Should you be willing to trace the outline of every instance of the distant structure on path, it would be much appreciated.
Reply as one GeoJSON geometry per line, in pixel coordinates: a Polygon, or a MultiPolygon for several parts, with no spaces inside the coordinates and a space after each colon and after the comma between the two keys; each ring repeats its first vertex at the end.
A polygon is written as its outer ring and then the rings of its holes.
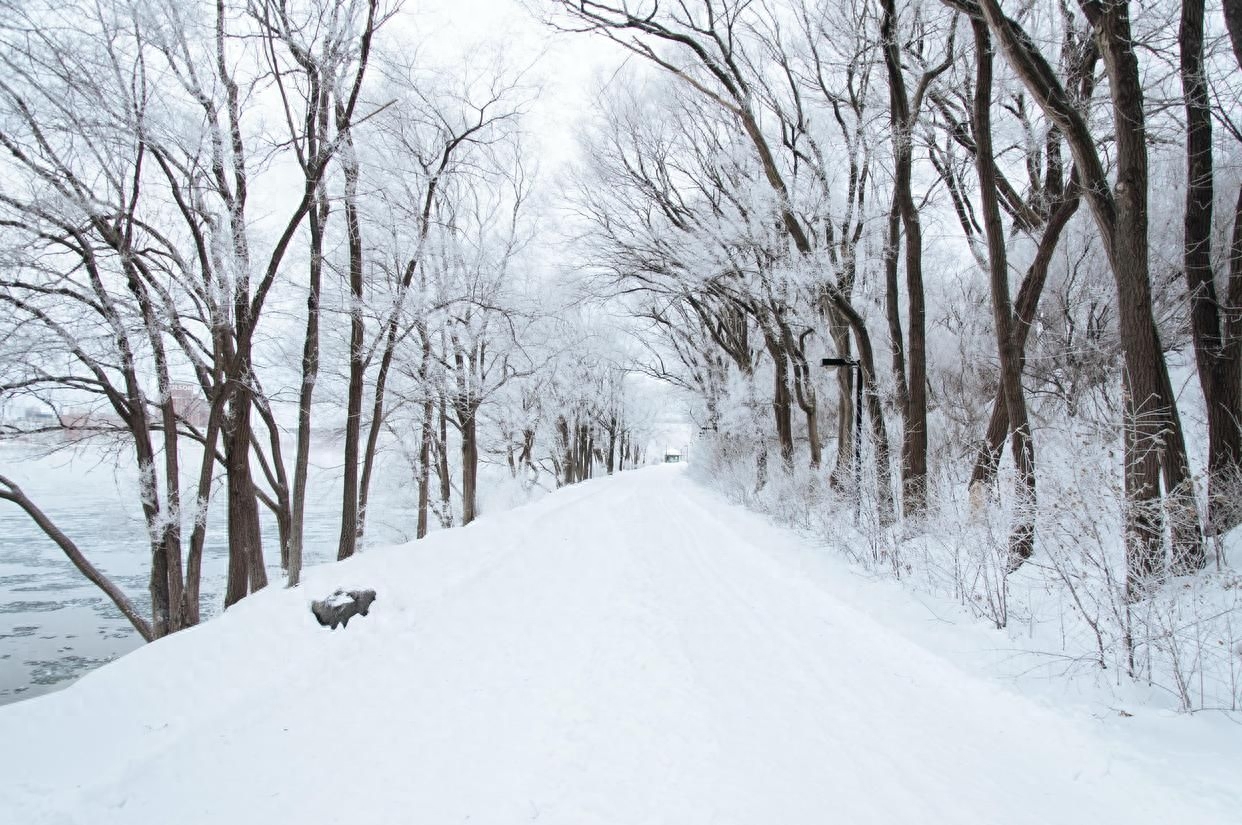
{"type": "Polygon", "coordinates": [[[681,463],[682,454],[680,450],[670,447],[665,450],[664,457],[664,463],[681,463]]]}

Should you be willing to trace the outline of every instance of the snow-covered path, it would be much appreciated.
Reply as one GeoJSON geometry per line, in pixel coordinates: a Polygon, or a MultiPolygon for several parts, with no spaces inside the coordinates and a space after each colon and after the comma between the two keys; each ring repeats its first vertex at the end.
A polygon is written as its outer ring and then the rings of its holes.
{"type": "Polygon", "coordinates": [[[351,823],[557,823],[798,825],[816,823],[1238,823],[1242,791],[1200,778],[1158,753],[1133,753],[1069,716],[966,671],[846,602],[775,550],[798,540],[700,489],[678,468],[660,468],[578,485],[537,503],[425,541],[314,570],[299,591],[262,593],[202,627],[138,651],[58,694],[0,709],[0,823],[351,823]],[[334,634],[315,625],[305,603],[338,585],[374,587],[380,595],[371,615],[334,634]]]}

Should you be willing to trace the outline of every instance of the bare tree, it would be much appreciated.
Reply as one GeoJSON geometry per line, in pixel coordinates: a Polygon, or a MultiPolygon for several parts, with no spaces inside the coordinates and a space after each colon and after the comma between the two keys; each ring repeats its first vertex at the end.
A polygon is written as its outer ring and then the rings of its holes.
{"type": "Polygon", "coordinates": [[[971,23],[975,48],[976,80],[973,119],[976,167],[978,172],[984,227],[986,233],[993,312],[1001,370],[1001,392],[1007,412],[1016,473],[1015,492],[1015,519],[1009,546],[1009,567],[1016,570],[1034,551],[1036,492],[1034,447],[1022,383],[1022,359],[1015,328],[1017,324],[1009,294],[1009,279],[1005,237],[1000,213],[991,121],[993,81],[992,48],[986,22],[975,18],[971,23]]]}
{"type": "MultiPolygon", "coordinates": [[[[919,211],[912,192],[913,142],[915,126],[927,89],[954,61],[954,27],[949,28],[945,60],[921,73],[912,99],[907,90],[902,62],[901,42],[897,32],[898,16],[895,0],[881,0],[880,34],[888,78],[894,165],[894,188],[889,220],[889,240],[887,264],[888,303],[891,328],[897,311],[896,288],[896,258],[899,239],[894,216],[899,216],[905,240],[905,267],[908,309],[907,326],[908,343],[903,353],[896,350],[895,372],[905,366],[905,373],[899,382],[903,414],[902,468],[902,510],[908,517],[923,515],[927,506],[927,386],[926,317],[922,263],[923,245],[919,211]]],[[[898,335],[894,337],[894,348],[901,339],[898,335]]]]}
{"type": "Polygon", "coordinates": [[[1082,179],[1083,189],[1100,232],[1116,283],[1121,337],[1125,354],[1126,432],[1125,476],[1128,506],[1126,521],[1129,590],[1137,596],[1162,575],[1161,473],[1172,513],[1174,571],[1185,571],[1203,566],[1204,556],[1179,416],[1153,315],[1148,261],[1147,190],[1148,185],[1142,89],[1131,35],[1128,3],[1081,2],[1084,14],[1096,30],[1109,79],[1116,150],[1116,183],[1110,185],[1088,124],[1038,48],[1017,22],[1005,15],[997,0],[983,0],[976,6],[968,2],[957,5],[985,21],[1018,77],[1066,138],[1082,179]]]}
{"type": "MultiPolygon", "coordinates": [[[[362,303],[361,245],[351,255],[351,299],[351,357],[342,520],[338,558],[352,556],[365,529],[367,502],[385,417],[389,380],[403,344],[412,335],[421,341],[424,379],[444,380],[444,374],[428,366],[439,348],[432,315],[446,307],[453,296],[443,292],[434,295],[425,268],[428,241],[444,221],[442,213],[453,205],[453,180],[489,166],[490,156],[511,141],[527,92],[521,71],[510,76],[503,64],[490,63],[480,68],[471,68],[447,90],[434,82],[416,83],[410,66],[392,65],[387,68],[388,89],[397,101],[377,125],[374,149],[383,152],[388,167],[369,178],[379,190],[388,192],[379,199],[386,217],[377,222],[387,236],[397,240],[393,258],[380,264],[388,273],[388,292],[369,343],[363,326],[362,303]],[[372,362],[375,366],[365,444],[361,444],[361,401],[366,381],[365,372],[372,362]],[[398,232],[389,222],[394,217],[405,222],[398,232]],[[400,158],[401,169],[391,169],[393,158],[400,158]]],[[[425,395],[421,455],[431,459],[434,429],[428,423],[435,403],[431,394],[425,395]]],[[[446,502],[450,491],[447,453],[441,448],[436,466],[441,478],[441,502],[446,502]]],[[[425,532],[426,509],[420,504],[421,531],[425,532]]],[[[358,233],[367,216],[359,212],[358,233]]],[[[420,500],[429,505],[430,497],[420,494],[420,500]]]]}
{"type": "MultiPolygon", "coordinates": [[[[1211,254],[1214,198],[1212,115],[1204,53],[1204,0],[1182,0],[1179,32],[1181,81],[1186,115],[1186,197],[1183,218],[1183,262],[1191,306],[1191,326],[1200,383],[1206,404],[1208,431],[1208,529],[1212,532],[1228,531],[1242,515],[1230,502],[1242,468],[1242,376],[1237,365],[1242,357],[1242,330],[1229,311],[1222,311],[1211,254]]],[[[1226,18],[1232,36],[1236,31],[1235,48],[1242,45],[1242,15],[1233,3],[1226,3],[1226,18]],[[1230,21],[1231,5],[1235,19],[1230,21]]],[[[1242,194],[1240,190],[1237,217],[1242,219],[1242,194]]],[[[1225,298],[1233,308],[1240,294],[1225,298]]],[[[1242,69],[1242,48],[1238,65],[1242,69]]]]}
{"type": "MultiPolygon", "coordinates": [[[[359,0],[349,3],[315,3],[303,8],[264,0],[252,3],[250,11],[264,35],[265,56],[280,99],[293,153],[311,197],[306,216],[310,237],[306,329],[303,340],[297,440],[292,489],[280,484],[288,502],[287,537],[282,530],[282,560],[291,587],[299,583],[303,557],[305,506],[314,392],[319,370],[319,324],[325,233],[330,213],[327,179],[330,162],[342,154],[346,188],[346,218],[350,241],[351,285],[362,254],[355,241],[357,234],[356,200],[349,190],[356,187],[357,174],[352,141],[352,131],[376,31],[390,15],[380,10],[378,0],[359,0]]],[[[272,427],[274,453],[279,447],[278,428],[272,427]]],[[[273,460],[272,465],[283,473],[284,460],[273,460]]]]}
{"type": "MultiPolygon", "coordinates": [[[[640,12],[623,3],[617,6],[590,2],[558,4],[580,27],[603,35],[671,74],[728,117],[752,150],[764,180],[770,189],[780,226],[798,254],[806,259],[814,259],[816,247],[793,205],[790,185],[769,139],[760,124],[756,84],[745,68],[752,63],[743,54],[746,7],[708,1],[697,11],[684,6],[671,11],[640,12]],[[669,48],[665,54],[657,46],[669,48]]],[[[878,385],[871,339],[863,317],[832,280],[822,282],[825,297],[847,321],[858,346],[859,359],[868,389],[865,395],[877,463],[877,495],[882,512],[889,509],[887,436],[880,399],[875,389],[878,385]]]]}

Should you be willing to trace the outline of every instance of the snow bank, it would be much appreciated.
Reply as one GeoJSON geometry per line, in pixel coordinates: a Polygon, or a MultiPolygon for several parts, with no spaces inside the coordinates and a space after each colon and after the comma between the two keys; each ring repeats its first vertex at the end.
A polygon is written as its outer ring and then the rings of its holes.
{"type": "Polygon", "coordinates": [[[929,614],[896,589],[865,582],[796,537],[700,488],[677,467],[661,467],[576,485],[527,506],[410,544],[309,570],[302,588],[258,594],[208,623],[136,651],[62,692],[0,709],[0,823],[272,823],[312,821],[366,823],[774,823],[1235,823],[1242,806],[1242,736],[1223,717],[1124,717],[1034,700],[969,666],[986,638],[970,629],[929,633],[929,614]],[[318,627],[307,604],[338,589],[375,588],[379,596],[371,614],[334,633],[318,627]]]}

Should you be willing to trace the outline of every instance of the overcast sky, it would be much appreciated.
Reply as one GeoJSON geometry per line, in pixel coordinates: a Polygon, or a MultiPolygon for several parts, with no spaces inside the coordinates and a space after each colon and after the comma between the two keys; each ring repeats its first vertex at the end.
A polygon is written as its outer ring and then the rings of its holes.
{"type": "MultiPolygon", "coordinates": [[[[544,173],[553,173],[563,160],[577,150],[573,132],[574,122],[588,112],[601,81],[611,76],[627,55],[619,48],[596,35],[559,33],[540,23],[532,10],[541,7],[539,0],[524,3],[519,0],[411,0],[403,9],[403,16],[414,23],[411,32],[417,40],[416,47],[436,63],[449,64],[481,48],[502,48],[513,66],[533,65],[532,78],[542,83],[542,92],[527,118],[528,129],[538,138],[540,160],[544,173]]],[[[405,29],[406,20],[397,23],[405,29]]]]}

